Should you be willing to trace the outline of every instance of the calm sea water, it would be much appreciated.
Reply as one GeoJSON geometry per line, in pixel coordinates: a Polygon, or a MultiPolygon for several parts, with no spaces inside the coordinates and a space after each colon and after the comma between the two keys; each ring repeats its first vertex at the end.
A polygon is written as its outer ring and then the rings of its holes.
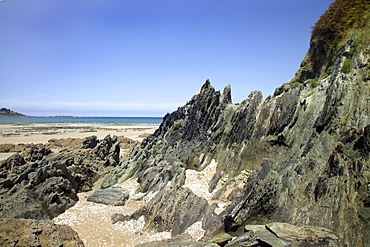
{"type": "Polygon", "coordinates": [[[21,118],[17,117],[12,117],[8,118],[0,118],[0,123],[80,123],[103,124],[122,124],[143,125],[158,125],[162,122],[163,118],[161,117],[25,117],[21,118]]]}

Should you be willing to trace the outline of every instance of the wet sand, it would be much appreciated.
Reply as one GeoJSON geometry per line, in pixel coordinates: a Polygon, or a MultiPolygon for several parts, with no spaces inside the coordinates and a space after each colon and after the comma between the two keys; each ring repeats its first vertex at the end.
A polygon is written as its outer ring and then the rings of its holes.
{"type": "MultiPolygon", "coordinates": [[[[137,220],[132,220],[124,222],[118,222],[114,224],[111,219],[112,215],[117,213],[125,215],[130,215],[135,212],[138,208],[151,199],[153,195],[149,195],[138,201],[133,200],[134,196],[134,192],[138,185],[135,180],[128,180],[114,188],[130,194],[130,198],[126,202],[125,206],[114,206],[99,204],[86,201],[87,197],[93,193],[93,191],[78,194],[79,200],[76,205],[57,217],[53,221],[57,224],[65,224],[71,226],[79,235],[86,246],[122,246],[131,247],[143,243],[167,239],[171,237],[170,232],[149,232],[144,230],[145,221],[143,216],[137,220]]],[[[100,187],[99,180],[95,185],[94,191],[100,187]]]]}
{"type": "MultiPolygon", "coordinates": [[[[155,125],[120,125],[98,124],[0,124],[0,144],[27,144],[31,143],[36,144],[40,143],[45,144],[51,139],[83,138],[94,135],[101,139],[108,135],[124,136],[134,140],[141,141],[148,135],[153,133],[159,127],[155,125]]],[[[5,159],[15,153],[0,153],[0,160],[5,159]]]]}

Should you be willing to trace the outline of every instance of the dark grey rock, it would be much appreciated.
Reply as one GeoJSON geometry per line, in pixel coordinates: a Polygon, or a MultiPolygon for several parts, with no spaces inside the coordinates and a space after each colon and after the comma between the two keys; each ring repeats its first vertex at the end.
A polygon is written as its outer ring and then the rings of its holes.
{"type": "Polygon", "coordinates": [[[207,200],[196,195],[188,188],[176,187],[174,188],[162,191],[155,196],[152,200],[134,213],[131,217],[135,219],[139,218],[142,215],[144,215],[147,228],[151,229],[155,229],[158,231],[171,231],[171,235],[174,236],[182,233],[190,226],[197,221],[201,220],[208,206],[207,200]]]}
{"type": "Polygon", "coordinates": [[[63,212],[74,205],[78,199],[76,190],[78,185],[69,171],[66,166],[58,162],[51,162],[44,160],[45,161],[24,166],[21,173],[16,176],[13,174],[8,174],[12,179],[12,184],[2,191],[2,199],[0,202],[0,218],[19,218],[42,219],[51,219],[63,212]]]}
{"type": "Polygon", "coordinates": [[[116,213],[117,214],[112,215],[111,218],[113,224],[117,223],[118,222],[123,222],[129,220],[130,220],[130,216],[116,213]]]}
{"type": "Polygon", "coordinates": [[[47,147],[43,145],[41,146],[33,146],[28,149],[22,153],[26,160],[30,162],[34,162],[40,160],[41,160],[46,156],[52,153],[50,148],[47,147]]]}
{"type": "Polygon", "coordinates": [[[118,144],[117,138],[112,138],[108,136],[103,140],[94,148],[87,148],[88,145],[93,146],[93,144],[88,144],[98,142],[95,135],[85,140],[90,140],[86,144],[86,148],[82,148],[77,150],[64,150],[47,158],[51,160],[59,161],[66,165],[78,184],[77,192],[78,192],[91,190],[92,186],[105,171],[110,167],[118,165],[119,161],[118,159],[120,151],[119,142],[118,144]]]}
{"type": "Polygon", "coordinates": [[[124,206],[126,201],[129,197],[129,195],[122,192],[116,189],[108,189],[102,190],[104,189],[98,189],[91,195],[87,198],[87,201],[93,202],[101,204],[117,206],[124,206]]]}
{"type": "Polygon", "coordinates": [[[99,141],[98,142],[97,136],[93,136],[95,135],[88,137],[87,137],[83,140],[82,147],[84,149],[92,149],[96,147],[99,141]]]}

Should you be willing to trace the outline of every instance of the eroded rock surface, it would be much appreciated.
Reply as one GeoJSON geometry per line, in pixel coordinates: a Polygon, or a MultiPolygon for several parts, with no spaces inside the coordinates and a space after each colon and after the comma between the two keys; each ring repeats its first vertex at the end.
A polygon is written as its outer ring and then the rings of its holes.
{"type": "Polygon", "coordinates": [[[78,192],[90,190],[93,184],[104,171],[107,167],[118,165],[119,145],[116,138],[112,138],[108,136],[93,148],[86,148],[74,150],[70,150],[66,149],[56,154],[52,154],[50,149],[44,146],[32,146],[21,154],[16,154],[0,162],[0,218],[52,219],[74,205],[78,199],[77,194],[78,192]]]}
{"type": "Polygon", "coordinates": [[[45,220],[36,220],[16,219],[11,220],[0,220],[0,246],[25,246],[36,247],[43,246],[41,247],[52,246],[81,247],[84,245],[78,236],[76,232],[72,230],[69,226],[63,225],[56,225],[51,222],[53,221],[45,220]]]}
{"type": "MultiPolygon", "coordinates": [[[[247,99],[239,104],[232,104],[230,87],[226,87],[223,93],[216,91],[207,80],[199,92],[184,106],[172,113],[165,116],[162,124],[153,135],[147,137],[138,149],[135,149],[128,160],[115,168],[106,177],[103,189],[130,178],[136,178],[140,185],[136,192],[165,194],[169,186],[174,190],[182,191],[186,176],[186,169],[201,170],[208,166],[213,158],[217,163],[216,173],[211,181],[209,191],[217,190],[212,198],[226,204],[226,208],[220,213],[210,212],[205,209],[200,217],[204,219],[205,240],[221,232],[237,232],[246,225],[255,223],[262,225],[273,221],[289,223],[295,225],[307,225],[329,228],[348,246],[365,246],[370,244],[369,191],[370,162],[369,157],[370,109],[369,99],[370,85],[367,81],[369,54],[360,51],[351,55],[353,67],[349,73],[340,70],[352,46],[352,39],[338,52],[332,67],[332,72],[321,79],[315,87],[308,81],[290,89],[278,90],[273,97],[269,97],[263,102],[261,92],[252,92],[247,99]]],[[[160,200],[150,204],[151,214],[159,216],[162,209],[160,200]]],[[[163,229],[163,225],[159,224],[153,228],[163,229]]],[[[191,199],[183,198],[185,204],[191,199]]]]}

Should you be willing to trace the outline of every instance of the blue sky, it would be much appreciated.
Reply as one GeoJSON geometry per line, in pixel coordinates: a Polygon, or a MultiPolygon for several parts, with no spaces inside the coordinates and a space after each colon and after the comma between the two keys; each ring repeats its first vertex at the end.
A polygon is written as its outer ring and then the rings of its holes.
{"type": "Polygon", "coordinates": [[[198,92],[206,79],[210,79],[215,88],[222,91],[226,85],[231,85],[234,103],[241,102],[254,90],[261,90],[265,98],[272,94],[275,88],[292,79],[308,49],[311,27],[328,8],[332,0],[299,1],[295,0],[227,0],[63,0],[1,0],[0,6],[0,106],[30,115],[39,116],[62,115],[87,116],[162,116],[177,109],[198,92]]]}

